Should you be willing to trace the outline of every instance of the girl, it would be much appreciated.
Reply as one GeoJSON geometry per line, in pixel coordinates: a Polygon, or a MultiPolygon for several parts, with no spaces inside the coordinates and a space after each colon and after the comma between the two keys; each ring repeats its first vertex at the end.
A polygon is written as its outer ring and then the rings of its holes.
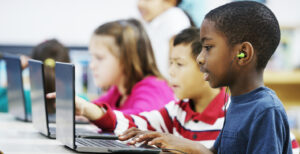
{"type": "MultiPolygon", "coordinates": [[[[174,95],[171,89],[161,75],[157,68],[150,41],[145,31],[140,23],[137,20],[132,19],[128,20],[120,20],[107,23],[97,28],[91,38],[89,48],[92,58],[90,66],[94,76],[95,82],[99,87],[110,87],[106,94],[97,99],[91,103],[84,102],[86,103],[80,103],[80,98],[76,97],[76,106],[81,106],[80,109],[82,109],[89,114],[97,115],[100,111],[99,105],[106,103],[112,108],[127,114],[136,114],[145,111],[161,108],[168,102],[174,99],[174,95]]],[[[47,97],[54,97],[56,96],[50,93],[47,97]]],[[[82,111],[78,110],[77,112],[81,113],[82,111]]]]}

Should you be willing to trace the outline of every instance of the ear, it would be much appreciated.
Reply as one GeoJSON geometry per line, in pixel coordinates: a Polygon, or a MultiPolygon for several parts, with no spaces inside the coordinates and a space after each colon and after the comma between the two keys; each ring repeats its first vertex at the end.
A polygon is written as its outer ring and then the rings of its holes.
{"type": "Polygon", "coordinates": [[[238,50],[236,57],[237,55],[237,64],[241,66],[244,66],[252,62],[253,62],[254,58],[254,49],[251,43],[249,42],[245,42],[241,43],[239,47],[239,52],[238,50]]]}

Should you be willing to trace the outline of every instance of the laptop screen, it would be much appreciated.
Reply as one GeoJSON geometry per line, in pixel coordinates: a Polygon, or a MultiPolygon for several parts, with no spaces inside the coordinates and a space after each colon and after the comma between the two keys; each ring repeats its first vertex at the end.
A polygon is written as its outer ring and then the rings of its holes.
{"type": "Polygon", "coordinates": [[[25,102],[24,92],[23,85],[22,72],[21,63],[19,57],[15,56],[5,55],[4,60],[5,58],[6,63],[7,77],[7,92],[8,102],[9,112],[13,115],[22,120],[28,120],[29,117],[26,115],[25,102]]]}
{"type": "Polygon", "coordinates": [[[30,91],[31,96],[32,110],[32,119],[34,127],[39,130],[42,134],[48,135],[48,126],[46,108],[45,96],[44,83],[44,71],[43,64],[41,61],[33,60],[29,60],[30,81],[31,93],[30,91]]]}
{"type": "Polygon", "coordinates": [[[56,100],[56,139],[58,140],[65,145],[69,147],[74,149],[75,147],[75,134],[74,132],[75,128],[74,121],[75,117],[74,113],[75,107],[74,101],[75,103],[75,87],[74,83],[75,73],[75,68],[73,64],[56,62],[55,68],[55,72],[56,100]]]}

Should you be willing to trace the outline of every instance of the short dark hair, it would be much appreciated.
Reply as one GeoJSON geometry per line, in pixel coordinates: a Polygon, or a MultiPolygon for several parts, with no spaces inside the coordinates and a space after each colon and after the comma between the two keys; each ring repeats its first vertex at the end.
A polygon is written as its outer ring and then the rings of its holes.
{"type": "Polygon", "coordinates": [[[199,29],[194,27],[190,27],[183,30],[181,32],[175,36],[174,40],[173,45],[174,46],[181,44],[191,44],[193,58],[194,57],[196,58],[201,51],[202,45],[201,46],[200,35],[200,31],[199,29]]]}
{"type": "Polygon", "coordinates": [[[273,12],[268,8],[264,5],[260,3],[251,1],[239,1],[237,2],[232,2],[221,6],[212,10],[207,14],[206,13],[205,19],[209,20],[214,22],[216,29],[224,34],[227,39],[228,43],[232,48],[236,44],[248,41],[252,44],[257,56],[256,69],[263,69],[272,55],[275,51],[280,41],[280,29],[279,24],[273,12]]]}

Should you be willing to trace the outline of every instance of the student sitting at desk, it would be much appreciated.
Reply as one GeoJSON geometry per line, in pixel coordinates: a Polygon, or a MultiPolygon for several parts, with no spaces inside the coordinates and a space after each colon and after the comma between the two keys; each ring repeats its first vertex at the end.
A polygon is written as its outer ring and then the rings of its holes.
{"type": "Polygon", "coordinates": [[[187,153],[205,153],[209,154],[213,153],[244,154],[249,153],[292,154],[292,147],[296,146],[291,142],[289,126],[286,113],[281,102],[273,91],[263,85],[263,76],[264,68],[280,42],[280,30],[278,22],[271,10],[262,4],[257,2],[243,1],[229,3],[212,10],[206,15],[201,27],[200,37],[202,44],[202,50],[197,59],[201,69],[204,74],[204,79],[208,81],[211,87],[216,88],[224,86],[228,86],[231,93],[230,104],[225,117],[224,126],[213,147],[209,149],[201,144],[184,139],[175,137],[171,135],[149,132],[137,137],[137,141],[147,141],[149,145],[155,145],[164,148],[175,148],[180,151],[187,153]]]}
{"type": "Polygon", "coordinates": [[[224,120],[224,112],[223,110],[225,98],[225,91],[223,88],[219,89],[210,88],[208,82],[198,78],[203,78],[203,73],[201,73],[195,59],[201,49],[201,45],[199,39],[199,30],[195,28],[189,28],[177,35],[174,41],[174,47],[171,52],[170,67],[169,71],[170,77],[170,82],[179,100],[170,102],[162,108],[148,112],[143,112],[137,115],[131,114],[127,114],[114,110],[107,104],[102,104],[99,106],[85,101],[81,99],[76,99],[76,106],[77,114],[85,116],[103,130],[113,131],[117,134],[121,134],[129,128],[133,127],[137,127],[143,130],[152,130],[169,133],[205,144],[208,148],[212,146],[220,131],[224,120]]]}
{"type": "MultiPolygon", "coordinates": [[[[96,109],[104,103],[108,105],[113,109],[120,111],[127,114],[136,114],[145,111],[162,108],[167,102],[174,100],[174,93],[167,83],[161,75],[157,68],[150,41],[140,22],[134,19],[130,19],[128,20],[120,20],[106,23],[98,27],[91,38],[89,48],[92,58],[90,63],[90,67],[93,73],[96,85],[100,87],[110,87],[108,91],[98,99],[94,100],[93,104],[96,109]]],[[[47,98],[51,98],[51,94],[48,94],[47,98]]],[[[93,109],[87,111],[94,113],[93,109]]]]}
{"type": "MultiPolygon", "coordinates": [[[[51,39],[43,42],[34,47],[31,53],[31,58],[37,60],[44,62],[45,90],[46,93],[54,92],[55,90],[55,71],[54,69],[55,65],[55,61],[66,62],[70,62],[70,60],[68,50],[65,46],[55,39],[51,39]]],[[[3,87],[0,87],[0,112],[7,112],[8,110],[7,90],[3,87]]],[[[30,90],[25,90],[24,93],[26,104],[26,109],[31,115],[31,107],[30,90]]],[[[55,104],[54,106],[55,100],[53,99],[47,99],[47,104],[49,111],[47,112],[52,113],[56,112],[55,111],[55,104]]],[[[21,57],[20,55],[21,64],[23,69],[27,68],[28,64],[28,61],[29,57],[22,55],[21,57]]]]}

